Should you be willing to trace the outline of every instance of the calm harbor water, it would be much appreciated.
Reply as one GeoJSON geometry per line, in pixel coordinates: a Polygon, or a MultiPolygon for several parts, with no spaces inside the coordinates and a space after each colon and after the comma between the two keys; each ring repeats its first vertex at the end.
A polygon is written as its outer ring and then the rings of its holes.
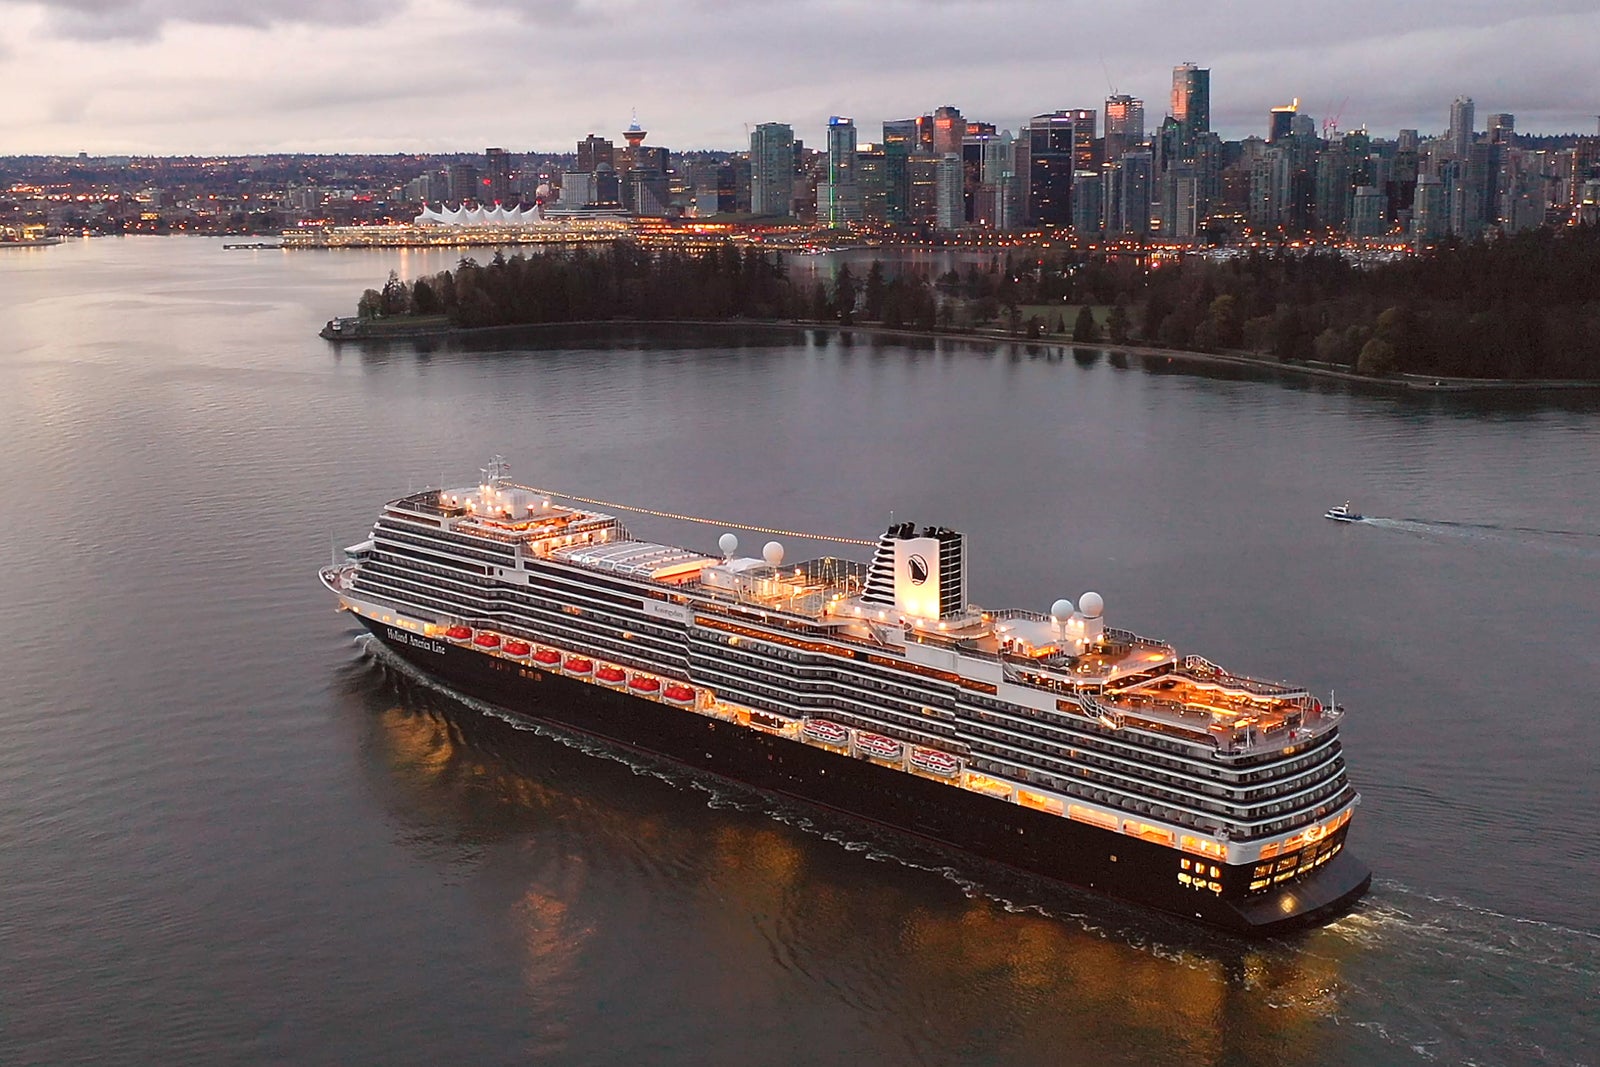
{"type": "MultiPolygon", "coordinates": [[[[400,1063],[1595,1064],[1600,1061],[1600,821],[1597,717],[1600,411],[1588,400],[1407,399],[1080,350],[894,341],[794,329],[553,334],[545,342],[332,349],[314,331],[394,267],[407,277],[452,264],[456,254],[223,252],[215,240],[98,240],[1,255],[0,446],[4,451],[0,626],[0,1063],[400,1063]],[[532,484],[763,525],[872,538],[893,515],[965,529],[972,545],[971,592],[983,605],[1036,608],[1095,588],[1110,620],[1250,672],[1338,692],[1352,776],[1365,796],[1350,841],[1377,873],[1372,895],[1346,920],[1292,941],[1252,945],[1016,876],[526,723],[445,692],[374,654],[315,581],[332,545],[359,540],[384,500],[420,485],[467,481],[497,451],[532,484]],[[1320,518],[1347,497],[1372,520],[1346,528],[1320,518]]],[[[721,529],[640,519],[639,535],[710,548],[721,529]]]]}

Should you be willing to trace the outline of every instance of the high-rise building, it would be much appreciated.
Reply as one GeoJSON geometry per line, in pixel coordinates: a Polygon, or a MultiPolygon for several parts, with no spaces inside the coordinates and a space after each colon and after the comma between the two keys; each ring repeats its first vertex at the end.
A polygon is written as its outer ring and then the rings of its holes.
{"type": "Polygon", "coordinates": [[[448,168],[448,198],[458,204],[478,198],[478,169],[470,163],[455,163],[448,168]]]}
{"type": "Polygon", "coordinates": [[[852,119],[839,116],[831,116],[827,130],[827,153],[824,177],[818,188],[818,221],[833,228],[861,220],[862,211],[859,187],[857,183],[857,131],[852,119]]]}
{"type": "Polygon", "coordinates": [[[1371,186],[1360,186],[1354,191],[1348,235],[1357,238],[1374,238],[1383,236],[1387,231],[1387,199],[1379,188],[1371,186]]]}
{"type": "Polygon", "coordinates": [[[795,145],[792,126],[784,123],[765,123],[757,126],[751,134],[750,160],[751,170],[751,212],[759,216],[790,216],[793,210],[795,161],[795,145]]]}
{"type": "Polygon", "coordinates": [[[1200,68],[1191,62],[1174,67],[1170,103],[1170,114],[1179,121],[1182,145],[1187,149],[1197,135],[1210,131],[1209,93],[1210,89],[1210,70],[1200,68]]]}
{"type": "Polygon", "coordinates": [[[930,155],[920,153],[907,157],[908,185],[907,222],[923,225],[933,225],[938,216],[938,176],[941,160],[930,155]]]}
{"type": "Polygon", "coordinates": [[[1072,196],[1073,229],[1079,237],[1096,238],[1103,232],[1103,203],[1101,175],[1099,171],[1090,170],[1075,172],[1072,196]]]}
{"type": "Polygon", "coordinates": [[[1457,97],[1452,105],[1450,112],[1450,128],[1446,138],[1450,155],[1457,159],[1465,159],[1474,137],[1475,104],[1470,97],[1457,97]]]}
{"type": "Polygon", "coordinates": [[[1499,145],[1509,145],[1513,138],[1515,130],[1515,115],[1507,113],[1497,113],[1487,116],[1487,130],[1490,142],[1499,145]]]}
{"type": "Polygon", "coordinates": [[[935,224],[938,229],[948,231],[959,230],[965,223],[964,172],[961,156],[955,153],[950,153],[938,158],[936,174],[936,211],[935,224]]]}
{"type": "Polygon", "coordinates": [[[482,186],[485,195],[481,197],[491,204],[509,203],[512,198],[511,159],[505,149],[492,147],[485,150],[486,162],[482,186]]]}
{"type": "Polygon", "coordinates": [[[1295,99],[1291,104],[1273,107],[1270,112],[1269,130],[1267,139],[1269,144],[1275,143],[1294,134],[1294,122],[1299,109],[1299,100],[1295,99]]]}
{"type": "Polygon", "coordinates": [[[937,108],[933,114],[931,151],[937,158],[950,154],[961,155],[963,142],[966,134],[967,124],[959,109],[951,106],[937,108]]]}
{"type": "Polygon", "coordinates": [[[885,148],[896,146],[903,148],[907,155],[916,153],[918,149],[918,119],[886,120],[882,128],[882,142],[885,148]]]}
{"type": "Polygon", "coordinates": [[[1119,212],[1122,232],[1131,236],[1148,237],[1151,229],[1153,168],[1152,155],[1146,151],[1127,152],[1122,158],[1119,170],[1119,212]]]}
{"type": "Polygon", "coordinates": [[[594,172],[602,163],[614,167],[616,162],[613,142],[590,133],[585,138],[577,143],[577,163],[574,170],[588,172],[594,172]]]}
{"type": "Polygon", "coordinates": [[[1103,153],[1105,161],[1112,163],[1121,159],[1123,154],[1140,146],[1144,140],[1144,102],[1129,95],[1111,95],[1105,101],[1105,139],[1103,153]]]}
{"type": "Polygon", "coordinates": [[[1418,179],[1414,195],[1411,222],[1411,237],[1417,244],[1423,244],[1436,240],[1446,233],[1448,221],[1448,200],[1443,183],[1435,177],[1425,174],[1418,179]]]}
{"type": "Polygon", "coordinates": [[[1076,112],[1058,111],[1035,116],[1028,124],[1028,156],[1027,199],[1024,211],[1026,221],[1030,224],[1065,227],[1072,223],[1071,196],[1074,170],[1089,168],[1077,165],[1076,153],[1078,121],[1076,112]]]}

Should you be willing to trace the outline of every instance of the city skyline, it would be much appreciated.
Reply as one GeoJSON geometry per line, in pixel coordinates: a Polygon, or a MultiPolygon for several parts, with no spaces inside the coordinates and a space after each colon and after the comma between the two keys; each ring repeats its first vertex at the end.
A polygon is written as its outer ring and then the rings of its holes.
{"type": "Polygon", "coordinates": [[[1456,97],[1473,97],[1481,113],[1513,112],[1522,133],[1594,132],[1600,82],[1586,51],[1600,35],[1600,15],[1591,4],[1546,0],[1517,12],[1475,0],[1448,11],[1391,9],[1368,0],[1345,4],[1337,21],[1306,3],[1234,4],[1227,19],[1153,1],[1111,10],[1095,4],[997,0],[976,21],[971,10],[939,0],[913,0],[886,10],[840,3],[731,6],[712,0],[667,9],[583,0],[493,1],[470,8],[442,0],[422,0],[390,9],[369,0],[287,0],[268,8],[239,8],[209,0],[0,0],[1,154],[191,154],[314,151],[455,151],[501,143],[512,151],[557,151],[587,129],[616,137],[636,108],[653,141],[679,149],[748,149],[748,129],[764,122],[786,122],[805,143],[822,147],[829,114],[853,115],[866,143],[882,123],[953,104],[966,116],[1015,131],[1033,114],[1061,108],[1100,107],[1113,92],[1144,100],[1148,129],[1166,114],[1173,67],[1188,60],[1212,71],[1211,128],[1228,138],[1267,134],[1268,109],[1294,96],[1318,123],[1337,117],[1342,130],[1364,126],[1383,137],[1405,127],[1443,136],[1456,97]],[[1161,32],[1130,33],[1144,21],[1161,32]]]}

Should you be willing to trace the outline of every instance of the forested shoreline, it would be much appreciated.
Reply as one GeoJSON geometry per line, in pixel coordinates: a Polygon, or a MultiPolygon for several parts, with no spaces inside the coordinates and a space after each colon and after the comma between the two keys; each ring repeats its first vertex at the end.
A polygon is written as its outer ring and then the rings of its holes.
{"type": "Polygon", "coordinates": [[[383,288],[362,294],[358,317],[395,323],[422,316],[460,328],[629,320],[832,322],[954,332],[997,329],[1019,337],[1142,345],[1205,353],[1243,353],[1291,364],[1313,362],[1376,378],[1399,373],[1525,381],[1548,379],[1600,380],[1600,230],[1579,226],[1562,232],[1535,231],[1488,242],[1444,246],[1424,254],[1375,265],[1359,265],[1336,253],[1295,250],[1255,251],[1222,262],[1194,255],[1154,264],[1099,255],[1018,253],[936,276],[873,263],[862,278],[844,263],[828,283],[795,281],[783,256],[729,246],[707,252],[653,251],[624,241],[610,246],[459,262],[456,269],[405,282],[392,273],[383,288]]]}

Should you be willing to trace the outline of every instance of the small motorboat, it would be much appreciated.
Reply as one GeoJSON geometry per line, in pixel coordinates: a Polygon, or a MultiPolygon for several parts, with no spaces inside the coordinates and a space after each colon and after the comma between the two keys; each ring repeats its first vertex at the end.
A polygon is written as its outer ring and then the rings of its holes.
{"type": "Polygon", "coordinates": [[[593,662],[587,658],[575,656],[568,656],[561,666],[565,674],[578,677],[586,677],[592,675],[594,668],[593,662]]]}
{"type": "Polygon", "coordinates": [[[1352,510],[1349,501],[1326,510],[1324,517],[1330,520],[1341,522],[1358,522],[1364,518],[1361,514],[1352,510]]]}
{"type": "Polygon", "coordinates": [[[531,654],[531,644],[520,640],[511,639],[504,642],[503,650],[508,656],[525,659],[531,654]]]}
{"type": "Polygon", "coordinates": [[[533,659],[537,662],[545,666],[554,667],[559,665],[561,660],[561,654],[553,649],[545,648],[540,648],[533,655],[533,659]]]}
{"type": "Polygon", "coordinates": [[[674,683],[666,686],[664,690],[664,697],[669,702],[683,706],[692,706],[696,700],[696,691],[690,686],[674,683]]]}
{"type": "Polygon", "coordinates": [[[654,678],[638,674],[634,674],[629,681],[628,686],[631,691],[638,693],[652,695],[658,692],[661,688],[660,682],[654,678]]]}
{"type": "Polygon", "coordinates": [[[457,624],[449,627],[445,630],[446,639],[457,644],[465,644],[471,641],[474,631],[469,627],[457,624]]]}
{"type": "Polygon", "coordinates": [[[473,644],[484,649],[498,649],[501,644],[501,637],[497,634],[486,631],[478,633],[473,639],[473,644]]]}

